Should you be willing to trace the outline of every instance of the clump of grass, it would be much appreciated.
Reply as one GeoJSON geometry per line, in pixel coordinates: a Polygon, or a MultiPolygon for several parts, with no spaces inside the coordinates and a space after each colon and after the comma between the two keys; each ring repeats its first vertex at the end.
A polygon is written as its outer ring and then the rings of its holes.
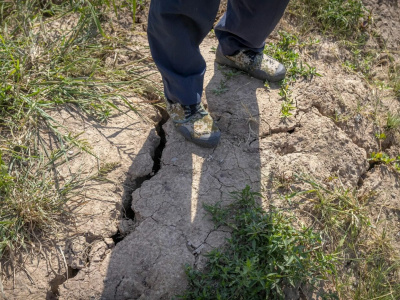
{"type": "Polygon", "coordinates": [[[358,36],[365,28],[369,24],[371,17],[361,0],[295,0],[297,1],[292,1],[289,7],[289,13],[291,13],[300,19],[304,31],[315,29],[327,35],[337,36],[346,38],[351,37],[358,36]]]}
{"type": "Polygon", "coordinates": [[[377,194],[373,191],[361,194],[356,190],[337,185],[331,188],[327,188],[312,179],[301,176],[297,176],[300,182],[309,184],[311,188],[296,192],[291,195],[306,195],[305,200],[312,204],[312,216],[316,220],[315,229],[321,230],[324,238],[329,241],[326,248],[328,252],[337,258],[335,285],[340,299],[398,299],[400,295],[400,284],[398,280],[400,273],[400,260],[396,252],[393,248],[385,230],[379,231],[370,220],[367,205],[377,194]]]}
{"type": "Polygon", "coordinates": [[[310,32],[318,32],[328,36],[340,40],[339,44],[350,52],[348,56],[343,60],[342,65],[345,69],[351,72],[357,72],[367,80],[372,80],[374,75],[372,70],[379,57],[379,53],[365,48],[368,39],[378,34],[372,31],[371,26],[373,18],[371,12],[366,9],[361,0],[324,0],[320,1],[314,0],[297,0],[291,2],[289,6],[288,12],[296,17],[302,32],[306,34],[310,32]]]}
{"type": "Polygon", "coordinates": [[[400,100],[400,66],[398,65],[391,65],[389,69],[389,77],[390,81],[389,83],[393,90],[395,97],[400,100]]]}
{"type": "Polygon", "coordinates": [[[61,1],[59,5],[51,1],[25,1],[6,1],[0,4],[0,104],[0,147],[1,151],[0,196],[0,235],[1,239],[0,258],[15,251],[28,249],[32,241],[50,234],[51,230],[56,228],[64,209],[64,205],[74,193],[73,188],[79,186],[80,178],[61,179],[55,171],[57,167],[71,159],[66,153],[71,150],[91,152],[90,145],[79,138],[79,134],[72,134],[52,117],[49,111],[57,107],[73,106],[85,115],[91,117],[100,122],[105,122],[113,112],[120,110],[116,103],[124,102],[126,107],[135,108],[124,95],[143,91],[147,85],[146,78],[150,75],[145,65],[135,62],[123,68],[117,66],[111,67],[106,64],[106,58],[119,49],[125,47],[127,42],[122,38],[108,37],[102,23],[108,12],[117,10],[114,1],[90,1],[86,0],[74,1],[61,1]],[[69,29],[53,31],[45,26],[53,21],[62,23],[65,19],[72,20],[69,29]],[[47,142],[49,134],[55,142],[55,148],[50,150],[47,142]]]}
{"type": "Polygon", "coordinates": [[[37,165],[33,164],[22,167],[12,173],[12,177],[6,170],[7,167],[0,157],[1,172],[0,177],[0,234],[1,238],[0,247],[0,258],[11,253],[14,254],[22,250],[28,250],[30,244],[42,241],[47,238],[56,231],[59,225],[58,221],[61,217],[66,215],[64,204],[72,197],[76,195],[73,191],[80,185],[81,181],[79,177],[75,177],[71,178],[67,181],[58,181],[56,186],[52,172],[44,165],[37,165]]]}
{"type": "Polygon", "coordinates": [[[310,45],[320,42],[317,40],[312,40],[305,43],[300,43],[297,36],[283,31],[279,31],[280,39],[277,43],[269,43],[265,46],[264,53],[273,57],[283,64],[284,64],[287,70],[286,78],[281,82],[279,95],[281,96],[283,100],[281,110],[281,118],[287,118],[292,116],[292,112],[296,107],[291,96],[291,86],[300,78],[311,79],[315,76],[322,76],[316,72],[316,68],[300,61],[299,54],[296,50],[306,45],[310,45]]]}
{"type": "Polygon", "coordinates": [[[313,214],[319,221],[323,227],[319,229],[323,232],[325,237],[330,239],[331,245],[339,245],[342,247],[348,239],[354,242],[360,235],[361,231],[371,225],[370,221],[367,215],[366,205],[369,197],[357,197],[357,191],[339,186],[332,189],[328,189],[311,179],[305,178],[300,178],[302,182],[308,183],[313,189],[307,190],[306,194],[311,197],[307,200],[313,204],[313,214]]]}
{"type": "Polygon", "coordinates": [[[396,113],[388,112],[386,122],[386,127],[385,125],[386,130],[396,130],[400,128],[400,114],[396,113]]]}
{"type": "Polygon", "coordinates": [[[223,225],[228,227],[232,230],[231,237],[224,249],[217,249],[207,254],[208,262],[205,270],[199,271],[187,266],[186,272],[189,278],[189,290],[180,298],[185,299],[284,299],[284,287],[296,288],[301,284],[315,285],[333,274],[334,258],[330,255],[326,255],[323,251],[323,241],[320,236],[309,228],[304,227],[297,229],[290,224],[294,219],[278,211],[265,212],[256,202],[255,198],[261,195],[251,192],[248,186],[243,191],[234,194],[236,200],[228,207],[222,207],[218,204],[204,207],[210,213],[217,226],[223,225]]]}

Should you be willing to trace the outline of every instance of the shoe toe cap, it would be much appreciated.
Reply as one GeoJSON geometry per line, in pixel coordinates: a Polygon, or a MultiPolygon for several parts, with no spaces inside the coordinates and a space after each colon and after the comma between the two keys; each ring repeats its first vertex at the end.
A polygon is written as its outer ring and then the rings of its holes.
{"type": "Polygon", "coordinates": [[[286,74],[286,69],[283,64],[279,64],[279,65],[273,77],[278,81],[284,79],[284,78],[286,74]]]}

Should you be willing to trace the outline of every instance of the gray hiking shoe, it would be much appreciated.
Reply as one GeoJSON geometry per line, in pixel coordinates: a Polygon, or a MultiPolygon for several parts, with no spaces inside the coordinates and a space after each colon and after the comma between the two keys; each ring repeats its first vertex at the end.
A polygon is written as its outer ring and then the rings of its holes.
{"type": "Polygon", "coordinates": [[[221,134],[220,131],[207,111],[206,111],[201,103],[188,106],[184,106],[180,104],[167,101],[167,111],[170,117],[173,121],[178,132],[182,134],[186,139],[200,146],[211,148],[216,147],[220,139],[221,134]]]}
{"type": "Polygon", "coordinates": [[[250,75],[258,79],[267,80],[271,82],[275,82],[284,79],[286,73],[286,69],[283,65],[273,58],[262,53],[257,53],[250,50],[242,50],[238,53],[232,56],[226,56],[222,54],[220,46],[218,46],[216,53],[216,61],[217,63],[239,69],[246,72],[250,75]]]}

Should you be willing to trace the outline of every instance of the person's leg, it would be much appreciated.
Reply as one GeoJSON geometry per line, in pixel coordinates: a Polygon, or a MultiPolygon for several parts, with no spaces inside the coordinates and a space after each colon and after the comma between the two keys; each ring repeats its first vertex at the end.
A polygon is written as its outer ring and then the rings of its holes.
{"type": "Polygon", "coordinates": [[[262,52],[265,44],[265,40],[275,27],[281,18],[285,10],[289,0],[229,0],[226,14],[221,19],[215,29],[215,33],[220,43],[221,50],[224,55],[233,55],[242,50],[251,50],[255,52],[262,52]]]}
{"type": "Polygon", "coordinates": [[[204,75],[206,68],[206,64],[200,52],[199,45],[212,27],[219,5],[219,0],[151,0],[148,27],[148,37],[152,56],[163,78],[166,99],[167,111],[176,128],[186,139],[203,147],[215,147],[220,139],[220,132],[211,117],[201,104],[201,99],[203,88],[204,75]]]}
{"type": "Polygon", "coordinates": [[[206,65],[199,49],[199,45],[207,34],[211,29],[216,16],[219,4],[219,0],[152,0],[151,2],[148,23],[148,37],[152,56],[163,78],[166,99],[174,103],[179,103],[183,105],[191,105],[200,103],[203,89],[203,82],[206,65]]]}
{"type": "Polygon", "coordinates": [[[219,45],[216,52],[216,62],[244,71],[256,78],[273,82],[284,79],[286,72],[285,67],[280,63],[271,57],[262,53],[265,45],[265,40],[275,27],[282,16],[289,0],[229,0],[226,14],[222,18],[216,27],[215,32],[220,44],[219,45]]]}

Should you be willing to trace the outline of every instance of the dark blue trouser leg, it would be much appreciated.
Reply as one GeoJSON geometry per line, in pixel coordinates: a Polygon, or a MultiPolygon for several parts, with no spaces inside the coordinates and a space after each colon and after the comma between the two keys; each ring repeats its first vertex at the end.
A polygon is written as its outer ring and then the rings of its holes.
{"type": "Polygon", "coordinates": [[[212,28],[219,5],[219,0],[151,0],[148,24],[148,36],[151,52],[154,60],[163,78],[165,94],[166,98],[173,102],[177,102],[186,105],[196,104],[200,102],[203,89],[203,82],[206,65],[199,49],[199,45],[207,34],[212,28]]]}
{"type": "Polygon", "coordinates": [[[240,50],[245,49],[252,50],[256,52],[261,52],[265,45],[265,40],[273,30],[281,18],[289,1],[290,0],[229,0],[226,14],[221,19],[215,28],[215,32],[220,44],[223,55],[232,55],[240,50]]]}
{"type": "MultiPolygon", "coordinates": [[[[203,89],[203,82],[206,65],[199,49],[200,44],[212,27],[219,5],[220,0],[151,0],[148,24],[148,37],[152,56],[163,78],[166,99],[186,105],[200,103],[203,89]]],[[[227,12],[215,29],[216,34],[220,42],[224,55],[231,55],[241,49],[251,49],[255,51],[261,51],[264,46],[264,41],[274,28],[283,14],[289,0],[229,0],[227,12]]]]}

